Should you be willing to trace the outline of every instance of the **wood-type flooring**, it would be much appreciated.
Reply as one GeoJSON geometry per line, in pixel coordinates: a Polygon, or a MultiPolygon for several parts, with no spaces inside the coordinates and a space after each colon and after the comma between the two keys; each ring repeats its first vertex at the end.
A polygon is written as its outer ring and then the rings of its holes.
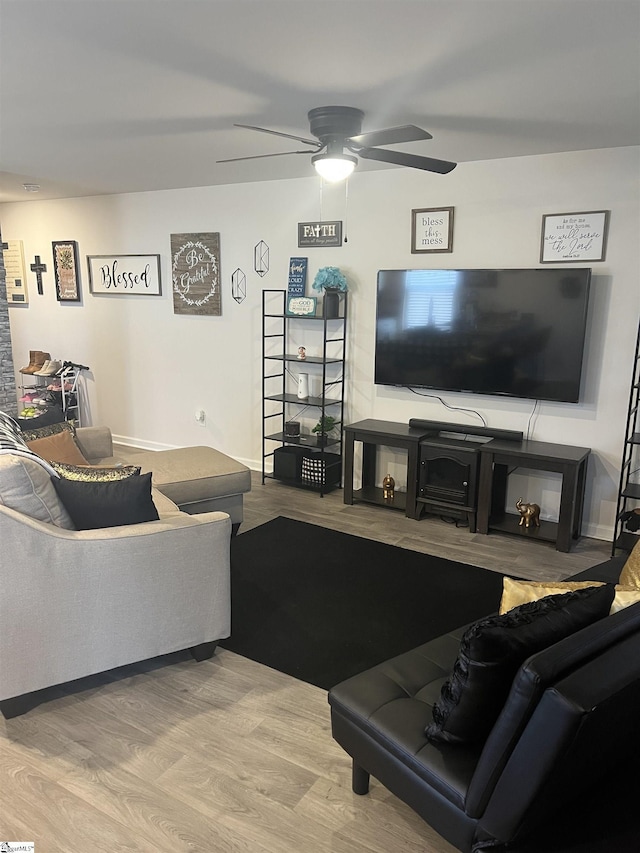
{"type": "MultiPolygon", "coordinates": [[[[185,652],[107,673],[55,691],[55,697],[20,718],[0,722],[0,838],[35,841],[35,853],[127,852],[162,853],[437,853],[454,853],[454,848],[373,779],[369,796],[359,797],[350,792],[350,760],[331,738],[326,692],[221,649],[211,660],[198,664],[185,652]]],[[[608,558],[609,543],[582,538],[569,555],[556,552],[553,546],[498,534],[483,536],[433,517],[413,521],[392,510],[364,505],[344,506],[340,490],[323,498],[270,481],[264,486],[254,474],[252,493],[245,496],[245,522],[239,533],[281,515],[496,570],[532,578],[562,579],[608,558]]],[[[25,626],[25,642],[29,642],[29,626],[25,626]]]]}

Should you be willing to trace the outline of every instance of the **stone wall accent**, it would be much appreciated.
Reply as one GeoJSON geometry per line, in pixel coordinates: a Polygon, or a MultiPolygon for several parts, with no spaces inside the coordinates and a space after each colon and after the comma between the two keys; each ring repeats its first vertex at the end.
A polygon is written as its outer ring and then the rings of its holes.
{"type": "MultiPolygon", "coordinates": [[[[17,396],[15,380],[15,373],[12,352],[9,315],[6,293],[6,275],[3,252],[0,247],[0,410],[12,415],[17,414],[17,396]]],[[[3,241],[0,233],[0,243],[3,241]]]]}

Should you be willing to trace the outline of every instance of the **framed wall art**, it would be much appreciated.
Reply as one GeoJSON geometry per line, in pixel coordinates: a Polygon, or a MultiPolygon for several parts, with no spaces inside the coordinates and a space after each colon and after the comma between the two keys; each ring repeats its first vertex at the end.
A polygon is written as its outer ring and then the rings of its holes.
{"type": "Polygon", "coordinates": [[[146,255],[136,255],[103,255],[87,256],[90,290],[92,294],[125,295],[161,295],[160,254],[146,255]]]}
{"type": "Polygon", "coordinates": [[[53,241],[52,244],[57,300],[61,302],[77,302],[81,300],[80,287],[80,278],[78,254],[78,245],[76,241],[53,241]]]}
{"type": "Polygon", "coordinates": [[[311,317],[315,316],[317,304],[317,297],[295,296],[288,295],[286,312],[288,316],[307,317],[311,317]]]}
{"type": "Polygon", "coordinates": [[[411,253],[447,253],[453,251],[453,230],[454,208],[450,207],[440,208],[412,209],[411,248],[411,253]]]}
{"type": "Polygon", "coordinates": [[[573,263],[583,261],[596,262],[605,260],[609,218],[610,212],[606,210],[583,212],[543,215],[540,254],[540,263],[573,263]]]}
{"type": "Polygon", "coordinates": [[[181,314],[222,316],[221,289],[221,277],[220,238],[219,232],[171,234],[172,281],[174,313],[181,314]]]}
{"type": "Polygon", "coordinates": [[[3,244],[3,255],[6,274],[6,283],[7,301],[9,305],[16,304],[26,305],[29,301],[27,287],[23,240],[9,240],[3,244]]]}

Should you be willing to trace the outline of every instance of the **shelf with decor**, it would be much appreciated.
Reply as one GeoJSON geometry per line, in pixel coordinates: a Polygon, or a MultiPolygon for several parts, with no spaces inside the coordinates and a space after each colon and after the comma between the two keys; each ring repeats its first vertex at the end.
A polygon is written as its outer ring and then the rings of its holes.
{"type": "Polygon", "coordinates": [[[342,435],[343,431],[347,313],[347,293],[340,294],[338,316],[294,316],[287,313],[287,290],[264,290],[262,312],[262,484],[271,479],[317,492],[322,496],[342,484],[342,435]],[[318,418],[313,433],[300,419],[305,415],[308,421],[318,418]],[[314,392],[305,394],[300,382],[312,385],[314,392]],[[332,426],[327,435],[322,435],[321,426],[328,423],[332,426]],[[306,349],[315,350],[315,354],[306,355],[306,349]]]}
{"type": "Polygon", "coordinates": [[[639,323],[635,349],[623,448],[616,514],[612,547],[612,557],[618,549],[629,552],[640,539],[640,362],[640,323],[639,323]]]}

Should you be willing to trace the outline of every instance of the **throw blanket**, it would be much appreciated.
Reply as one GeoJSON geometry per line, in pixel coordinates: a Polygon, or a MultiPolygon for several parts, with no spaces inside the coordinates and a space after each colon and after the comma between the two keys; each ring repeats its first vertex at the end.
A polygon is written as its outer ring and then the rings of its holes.
{"type": "Polygon", "coordinates": [[[59,476],[53,467],[47,462],[31,450],[30,450],[22,436],[20,427],[14,419],[5,413],[0,412],[0,454],[12,454],[28,458],[41,465],[51,477],[58,478],[59,476]]]}

